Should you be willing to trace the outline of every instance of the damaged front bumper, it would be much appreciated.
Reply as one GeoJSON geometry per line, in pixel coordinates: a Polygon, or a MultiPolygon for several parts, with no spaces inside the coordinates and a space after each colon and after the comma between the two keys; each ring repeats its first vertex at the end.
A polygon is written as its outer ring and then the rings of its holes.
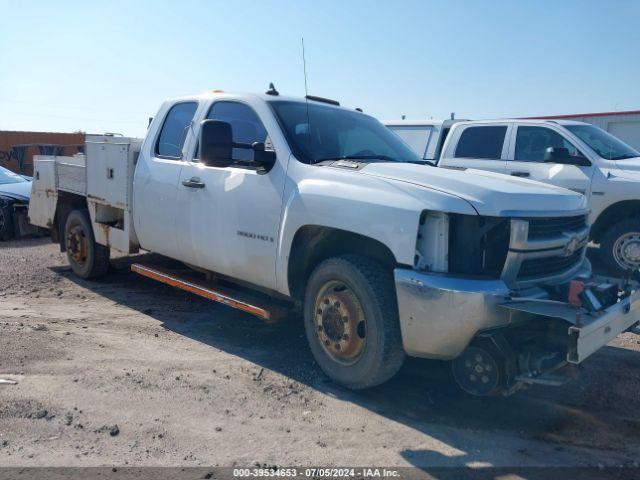
{"type": "Polygon", "coordinates": [[[571,363],[580,363],[616,337],[619,334],[628,330],[637,325],[640,320],[640,292],[637,291],[627,298],[605,310],[603,315],[588,319],[583,319],[582,325],[575,325],[569,328],[570,341],[567,360],[571,363]]]}
{"type": "Polygon", "coordinates": [[[503,281],[494,280],[463,279],[444,275],[430,274],[407,269],[396,269],[394,273],[402,338],[405,351],[410,356],[448,360],[457,357],[467,346],[478,331],[509,324],[509,313],[500,309],[499,305],[509,298],[510,290],[503,281]]]}
{"type": "Polygon", "coordinates": [[[606,345],[618,335],[630,329],[640,321],[640,291],[636,291],[610,306],[599,311],[589,312],[582,308],[576,308],[567,304],[538,302],[534,300],[523,299],[504,303],[500,306],[507,310],[527,313],[540,317],[562,319],[570,325],[568,329],[567,362],[574,364],[581,363],[598,350],[606,345]]]}
{"type": "Polygon", "coordinates": [[[479,333],[498,329],[519,327],[546,320],[560,321],[566,328],[566,362],[579,364],[614,338],[640,321],[640,291],[636,291],[614,304],[597,312],[590,312],[583,308],[577,308],[563,302],[553,301],[540,295],[514,299],[514,293],[501,280],[480,280],[459,278],[404,269],[396,269],[394,273],[401,330],[405,351],[409,356],[450,360],[459,356],[479,333]]]}

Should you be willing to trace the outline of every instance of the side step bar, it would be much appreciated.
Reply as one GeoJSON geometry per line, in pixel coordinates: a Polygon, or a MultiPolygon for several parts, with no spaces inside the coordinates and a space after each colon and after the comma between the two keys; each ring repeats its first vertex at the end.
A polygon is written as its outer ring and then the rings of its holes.
{"type": "Polygon", "coordinates": [[[288,308],[276,304],[276,302],[269,302],[268,298],[260,298],[242,291],[224,287],[204,280],[191,270],[184,270],[170,269],[160,266],[135,263],[130,266],[132,271],[143,276],[194,294],[251,314],[256,316],[267,322],[273,322],[286,315],[288,308]]]}

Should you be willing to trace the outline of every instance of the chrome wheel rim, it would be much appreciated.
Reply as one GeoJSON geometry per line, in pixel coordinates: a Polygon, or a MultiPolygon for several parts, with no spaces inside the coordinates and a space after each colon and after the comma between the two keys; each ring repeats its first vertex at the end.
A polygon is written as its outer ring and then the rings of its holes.
{"type": "Polygon", "coordinates": [[[325,352],[336,362],[347,365],[355,363],[363,353],[366,342],[366,326],[364,312],[360,303],[354,292],[345,284],[339,281],[329,281],[321,288],[316,298],[315,307],[314,324],[317,337],[325,352]]]}
{"type": "Polygon", "coordinates": [[[640,232],[628,232],[617,239],[614,245],[613,250],[614,259],[619,266],[624,269],[636,269],[640,267],[640,232]]]}

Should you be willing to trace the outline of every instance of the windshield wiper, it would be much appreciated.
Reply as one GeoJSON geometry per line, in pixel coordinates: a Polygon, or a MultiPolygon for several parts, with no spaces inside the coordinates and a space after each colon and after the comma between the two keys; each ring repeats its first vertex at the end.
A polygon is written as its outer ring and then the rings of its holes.
{"type": "Polygon", "coordinates": [[[433,167],[437,166],[436,165],[433,161],[424,159],[422,160],[413,160],[402,162],[404,163],[408,163],[420,165],[425,165],[433,167]]]}
{"type": "Polygon", "coordinates": [[[399,161],[389,156],[383,155],[343,155],[345,156],[329,157],[323,157],[316,159],[314,163],[333,160],[333,161],[346,160],[355,160],[353,161],[362,160],[376,160],[397,162],[399,161]]]}
{"type": "Polygon", "coordinates": [[[393,158],[389,156],[380,154],[381,155],[346,155],[338,157],[322,157],[316,160],[312,163],[317,163],[325,161],[331,161],[350,160],[354,161],[365,160],[378,160],[384,162],[404,163],[408,163],[422,165],[436,166],[435,163],[428,160],[401,160],[393,158]]]}

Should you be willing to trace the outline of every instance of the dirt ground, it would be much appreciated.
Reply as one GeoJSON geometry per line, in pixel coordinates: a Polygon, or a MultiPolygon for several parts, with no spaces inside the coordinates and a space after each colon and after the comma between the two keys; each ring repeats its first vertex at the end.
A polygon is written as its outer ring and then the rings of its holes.
{"type": "Polygon", "coordinates": [[[536,387],[507,398],[477,399],[457,392],[445,363],[409,360],[396,378],[381,387],[361,392],[350,392],[330,383],[315,364],[305,343],[301,319],[293,318],[277,325],[266,325],[252,317],[135,276],[122,259],[105,279],[92,282],[79,280],[71,274],[63,254],[45,238],[0,243],[0,377],[18,380],[17,385],[0,385],[0,464],[4,466],[96,466],[100,465],[183,466],[321,465],[326,466],[539,466],[638,466],[640,459],[640,337],[638,330],[622,335],[585,364],[579,379],[563,387],[536,387]]]}

